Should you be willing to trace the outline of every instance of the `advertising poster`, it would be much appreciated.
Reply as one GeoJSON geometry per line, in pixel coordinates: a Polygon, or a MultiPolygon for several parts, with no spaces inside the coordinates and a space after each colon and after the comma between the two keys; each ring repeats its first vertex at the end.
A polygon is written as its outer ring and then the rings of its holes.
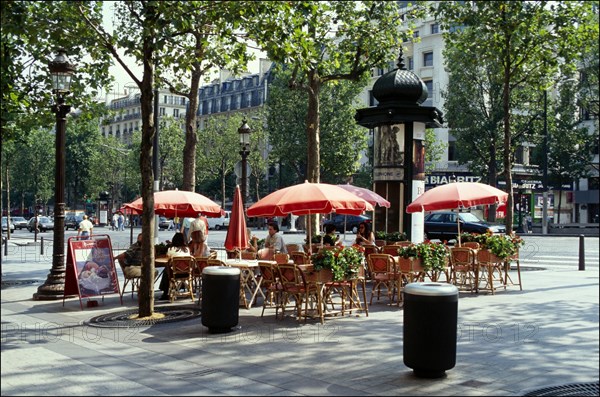
{"type": "Polygon", "coordinates": [[[98,235],[86,240],[80,240],[75,237],[69,238],[68,243],[67,266],[67,275],[65,283],[65,295],[76,294],[81,298],[96,296],[101,296],[114,293],[119,294],[119,285],[112,252],[112,248],[109,236],[103,235],[98,235]]]}

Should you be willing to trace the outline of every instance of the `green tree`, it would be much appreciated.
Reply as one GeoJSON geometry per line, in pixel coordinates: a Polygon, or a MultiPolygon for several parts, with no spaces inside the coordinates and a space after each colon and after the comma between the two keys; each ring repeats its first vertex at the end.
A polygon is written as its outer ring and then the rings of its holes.
{"type": "MultiPolygon", "coordinates": [[[[589,36],[598,39],[598,24],[591,25],[592,3],[578,1],[564,2],[535,1],[525,2],[499,1],[484,1],[469,2],[450,1],[437,3],[435,14],[440,17],[442,27],[446,29],[445,37],[446,47],[461,50],[472,55],[462,57],[463,68],[473,68],[475,62],[481,66],[479,70],[491,74],[488,80],[501,94],[501,117],[498,123],[496,113],[490,116],[489,122],[480,132],[497,130],[499,123],[502,133],[502,165],[508,193],[506,224],[507,230],[512,230],[513,218],[512,162],[514,145],[513,140],[515,131],[511,118],[516,100],[515,96],[536,89],[540,92],[550,86],[559,69],[566,70],[575,69],[584,49],[583,43],[590,43],[589,36]]],[[[490,158],[497,158],[492,148],[487,149],[485,142],[480,145],[485,150],[490,150],[490,158]]],[[[496,96],[485,99],[497,100],[496,96]]]]}
{"type": "Polygon", "coordinates": [[[186,97],[189,102],[185,120],[185,145],[183,149],[182,164],[187,165],[183,168],[183,190],[195,191],[195,171],[197,132],[196,133],[199,85],[202,77],[208,77],[212,68],[227,68],[235,73],[246,68],[250,56],[246,51],[246,43],[242,40],[244,33],[239,30],[239,23],[244,18],[245,2],[187,1],[178,3],[170,2],[161,10],[170,24],[164,27],[167,40],[164,46],[159,49],[159,84],[167,84],[172,92],[186,97]]]}
{"type": "Polygon", "coordinates": [[[196,174],[200,181],[218,178],[220,185],[221,206],[225,208],[227,193],[233,191],[233,185],[228,190],[226,184],[227,178],[233,171],[235,163],[240,160],[239,151],[239,135],[237,130],[242,123],[242,114],[232,114],[230,115],[215,115],[208,120],[204,129],[199,132],[199,144],[202,149],[197,152],[197,159],[196,163],[198,168],[196,174]]]}
{"type": "MultiPolygon", "coordinates": [[[[342,80],[360,81],[373,67],[385,65],[404,39],[411,34],[410,29],[399,32],[398,28],[404,25],[397,2],[375,1],[339,2],[320,1],[320,2],[262,2],[257,7],[261,13],[277,11],[277,18],[260,18],[251,25],[245,26],[251,39],[255,40],[262,49],[266,51],[270,59],[279,64],[287,65],[293,73],[289,84],[291,88],[303,90],[308,97],[307,104],[307,116],[305,120],[307,148],[307,162],[306,175],[309,182],[319,182],[321,165],[320,156],[320,94],[324,85],[342,80]]],[[[310,226],[315,233],[317,224],[315,216],[310,226]]]]}
{"type": "MultiPolygon", "coordinates": [[[[335,184],[345,182],[359,169],[360,154],[366,149],[366,135],[363,128],[357,125],[354,119],[356,107],[355,99],[362,89],[363,84],[347,81],[342,81],[335,84],[325,86],[320,94],[321,124],[320,132],[323,147],[327,148],[321,155],[321,171],[323,181],[335,184]]],[[[288,184],[299,183],[307,179],[306,166],[306,157],[307,139],[305,127],[302,122],[307,116],[306,95],[301,91],[291,91],[287,88],[291,71],[276,69],[267,104],[269,112],[268,121],[269,126],[272,161],[281,160],[282,164],[291,167],[296,173],[295,178],[288,184]]]]}
{"type": "Polygon", "coordinates": [[[160,190],[167,189],[174,189],[182,186],[182,176],[185,168],[191,167],[195,164],[195,160],[192,164],[182,163],[181,159],[177,154],[182,153],[185,143],[185,136],[182,121],[169,116],[165,117],[164,116],[159,119],[160,140],[159,155],[159,161],[161,173],[160,190]],[[184,168],[183,164],[187,165],[184,168]]]}

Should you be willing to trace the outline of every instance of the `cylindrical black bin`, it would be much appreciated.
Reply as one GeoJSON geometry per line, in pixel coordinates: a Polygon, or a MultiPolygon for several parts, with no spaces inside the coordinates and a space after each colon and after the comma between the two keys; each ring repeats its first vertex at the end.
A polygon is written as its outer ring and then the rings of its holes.
{"type": "Polygon", "coordinates": [[[203,269],[202,292],[202,325],[208,327],[210,333],[221,333],[230,332],[232,327],[238,325],[239,315],[240,281],[240,269],[222,266],[210,266],[203,269]]]}
{"type": "Polygon", "coordinates": [[[406,366],[412,368],[415,376],[427,378],[438,378],[445,376],[445,371],[454,368],[456,360],[458,299],[458,290],[455,286],[443,283],[427,282],[409,283],[404,290],[403,360],[406,366]]]}

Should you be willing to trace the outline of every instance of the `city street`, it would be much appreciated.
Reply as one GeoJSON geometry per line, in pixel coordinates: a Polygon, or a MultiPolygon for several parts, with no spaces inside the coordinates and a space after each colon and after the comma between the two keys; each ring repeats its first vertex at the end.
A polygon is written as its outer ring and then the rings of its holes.
{"type": "MultiPolygon", "coordinates": [[[[579,236],[529,235],[523,235],[526,244],[520,250],[522,266],[549,267],[560,269],[578,269],[579,261],[579,236]]],[[[35,250],[32,245],[35,235],[25,230],[18,230],[11,235],[11,242],[17,245],[26,245],[29,256],[34,255],[33,251],[39,252],[39,245],[42,237],[44,241],[44,257],[52,256],[52,232],[38,233],[38,243],[35,250]]],[[[111,231],[109,227],[98,227],[94,229],[94,234],[105,234],[110,236],[113,249],[115,255],[129,246],[130,242],[131,232],[129,228],[124,231],[111,231]]],[[[586,268],[599,269],[599,237],[584,237],[585,263],[586,268]]],[[[209,230],[208,244],[211,249],[223,250],[227,230],[209,230]]],[[[286,233],[282,230],[282,235],[286,244],[303,244],[306,237],[303,233],[286,233]]],[[[174,231],[162,230],[158,234],[160,243],[172,238],[174,231]]],[[[354,240],[355,235],[348,231],[344,241],[344,234],[339,235],[345,245],[350,245],[354,240]]],[[[252,233],[261,239],[267,237],[267,230],[259,230],[253,229],[252,233]]],[[[78,235],[76,231],[69,230],[65,232],[65,242],[70,237],[78,235]]],[[[141,228],[133,228],[133,238],[134,242],[141,228]]]]}

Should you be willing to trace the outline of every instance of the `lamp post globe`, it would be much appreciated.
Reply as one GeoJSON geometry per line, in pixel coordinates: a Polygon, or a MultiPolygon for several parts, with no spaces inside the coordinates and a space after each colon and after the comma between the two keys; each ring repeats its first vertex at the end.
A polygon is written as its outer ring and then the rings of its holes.
{"type": "Polygon", "coordinates": [[[44,284],[40,286],[33,296],[33,300],[52,300],[62,298],[64,294],[66,267],[65,262],[64,222],[65,218],[65,147],[66,117],[70,111],[70,105],[65,105],[65,97],[70,91],[71,78],[75,70],[74,66],[70,63],[65,50],[61,48],[54,60],[49,63],[49,69],[52,81],[52,91],[55,96],[55,103],[51,108],[56,117],[55,152],[55,182],[54,205],[54,231],[52,265],[51,269],[44,284]]]}
{"type": "Polygon", "coordinates": [[[248,182],[247,167],[247,158],[250,152],[250,138],[251,130],[247,123],[246,117],[242,121],[242,125],[238,129],[240,140],[240,154],[242,159],[241,186],[242,184],[241,190],[242,200],[245,208],[247,201],[247,186],[248,182]]]}

